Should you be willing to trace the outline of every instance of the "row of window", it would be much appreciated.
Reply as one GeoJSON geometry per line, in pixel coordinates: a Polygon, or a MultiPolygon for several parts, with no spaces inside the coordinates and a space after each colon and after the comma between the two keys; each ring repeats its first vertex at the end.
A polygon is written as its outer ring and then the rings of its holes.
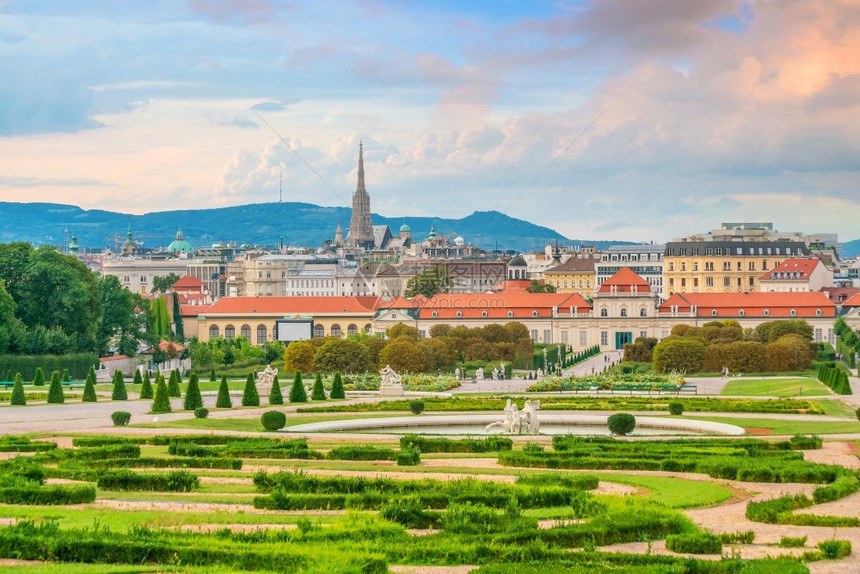
{"type": "MultiPolygon", "coordinates": [[[[706,287],[714,287],[714,278],[711,276],[706,276],[704,283],[706,287]]],[[[723,287],[731,287],[731,277],[725,276],[727,277],[723,277],[723,287]]],[[[699,278],[692,278],[691,286],[694,288],[699,288],[699,278]]],[[[687,287],[687,278],[680,278],[680,288],[683,289],[687,287]]],[[[748,279],[748,284],[751,288],[755,286],[755,277],[751,275],[748,279]]],[[[737,277],[737,288],[743,288],[743,277],[737,277]]],[[[675,288],[675,282],[674,278],[669,278],[668,285],[670,289],[675,288]]]]}
{"type": "MultiPolygon", "coordinates": [[[[715,271],[714,262],[705,262],[705,271],[715,271]]],[[[722,270],[725,271],[731,271],[731,262],[724,260],[722,270]]],[[[754,261],[748,261],[748,271],[756,271],[756,266],[754,261]]],[[[736,271],[742,272],[743,270],[742,262],[738,261],[736,264],[736,271]]],[[[680,271],[687,271],[687,262],[680,262],[680,271]]],[[[692,262],[692,271],[699,271],[699,266],[698,262],[692,262]]],[[[766,259],[762,261],[762,270],[765,271],[768,269],[768,262],[766,259]]],[[[675,270],[675,263],[670,261],[668,270],[671,272],[675,270]]]]}
{"type": "Polygon", "coordinates": [[[708,247],[703,249],[699,247],[695,247],[671,248],[667,249],[666,256],[699,256],[703,251],[705,256],[730,256],[735,255],[739,256],[772,255],[780,255],[784,252],[785,255],[802,254],[802,250],[786,246],[784,249],[779,247],[764,247],[766,246],[755,247],[749,246],[746,250],[742,247],[708,247]]]}
{"type": "MultiPolygon", "coordinates": [[[[262,344],[266,342],[268,331],[266,325],[258,325],[256,332],[256,344],[262,344]]],[[[229,340],[235,338],[236,334],[235,327],[231,324],[224,326],[224,339],[229,340]]],[[[240,327],[240,336],[244,337],[251,342],[251,327],[247,324],[240,327]]],[[[314,327],[313,337],[322,337],[326,336],[325,327],[317,323],[314,327]]],[[[331,326],[329,334],[332,336],[341,336],[343,332],[340,324],[335,324],[331,326]]],[[[209,338],[220,337],[220,328],[216,325],[209,326],[209,338]]],[[[346,335],[354,335],[358,333],[358,327],[354,324],[348,324],[346,331],[346,335]]],[[[372,327],[369,323],[364,326],[364,332],[369,333],[372,327]]]]}
{"type": "MultiPolygon", "coordinates": [[[[600,317],[608,317],[608,309],[602,308],[600,311],[600,317]]],[[[647,317],[647,309],[643,306],[640,310],[640,317],[647,317]]],[[[622,308],[620,311],[620,317],[627,317],[628,313],[626,308],[622,308]]]]}

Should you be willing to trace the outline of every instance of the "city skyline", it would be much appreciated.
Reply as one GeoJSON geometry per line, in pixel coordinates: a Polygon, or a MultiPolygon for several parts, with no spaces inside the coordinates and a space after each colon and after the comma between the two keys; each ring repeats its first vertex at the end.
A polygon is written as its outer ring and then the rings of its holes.
{"type": "Polygon", "coordinates": [[[363,139],[367,186],[374,212],[390,216],[462,217],[475,210],[495,210],[558,230],[567,237],[661,242],[716,228],[724,221],[772,221],[780,231],[837,232],[843,242],[858,238],[852,223],[860,217],[857,183],[860,179],[860,8],[849,2],[690,2],[675,0],[531,3],[380,2],[291,4],[265,1],[40,4],[0,0],[0,52],[7,81],[0,91],[0,200],[53,202],[137,213],[277,201],[282,183],[284,200],[348,207],[356,185],[358,144],[363,139]]]}

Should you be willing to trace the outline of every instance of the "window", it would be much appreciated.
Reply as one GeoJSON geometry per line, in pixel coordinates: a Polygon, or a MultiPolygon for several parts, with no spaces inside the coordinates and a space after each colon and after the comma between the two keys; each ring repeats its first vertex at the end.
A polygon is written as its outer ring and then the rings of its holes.
{"type": "Polygon", "coordinates": [[[224,332],[224,336],[226,340],[229,340],[235,337],[235,327],[232,325],[227,325],[225,328],[224,332]]]}
{"type": "Polygon", "coordinates": [[[342,333],[341,328],[339,324],[335,324],[331,326],[330,330],[330,334],[333,336],[340,337],[342,333]]]}
{"type": "Polygon", "coordinates": [[[364,332],[369,334],[370,333],[371,333],[372,328],[371,324],[366,324],[364,327],[364,332]]]}
{"type": "Polygon", "coordinates": [[[769,317],[770,315],[770,313],[768,309],[765,309],[763,312],[763,316],[765,317],[769,317]]]}
{"type": "Polygon", "coordinates": [[[216,325],[211,325],[209,329],[209,335],[210,339],[214,338],[219,336],[219,327],[216,325]]]}
{"type": "Polygon", "coordinates": [[[579,343],[580,347],[584,347],[587,346],[587,331],[582,330],[580,331],[579,332],[579,343]]]}
{"type": "Polygon", "coordinates": [[[686,262],[681,262],[681,271],[686,271],[686,262]]]}
{"type": "Polygon", "coordinates": [[[752,276],[750,276],[749,279],[749,285],[750,287],[754,287],[755,283],[755,278],[752,276]]]}
{"type": "Polygon", "coordinates": [[[536,311],[532,311],[532,316],[533,318],[537,318],[538,316],[538,311],[534,310],[536,311]]]}
{"type": "Polygon", "coordinates": [[[251,329],[249,325],[246,324],[241,326],[240,331],[240,335],[250,342],[251,340],[251,329]]]}
{"type": "Polygon", "coordinates": [[[457,311],[456,313],[456,317],[458,318],[462,318],[462,311],[457,311]]]}
{"type": "Polygon", "coordinates": [[[738,312],[738,316],[743,317],[745,314],[744,310],[742,309],[741,308],[738,312]]]}
{"type": "Polygon", "coordinates": [[[602,308],[600,312],[600,316],[603,317],[607,317],[608,315],[608,311],[606,308],[602,308]]]}
{"type": "Polygon", "coordinates": [[[488,314],[486,310],[482,311],[482,318],[487,318],[488,314]]]}
{"type": "Polygon", "coordinates": [[[767,260],[765,258],[762,263],[762,269],[766,271],[768,266],[767,264],[767,260]]]}
{"type": "Polygon", "coordinates": [[[669,271],[674,271],[674,264],[675,263],[671,262],[669,264],[669,271]]]}
{"type": "Polygon", "coordinates": [[[717,315],[717,310],[715,309],[713,309],[711,313],[712,316],[716,317],[717,315]]]}
{"type": "Polygon", "coordinates": [[[816,313],[816,317],[821,317],[822,315],[822,311],[821,309],[817,309],[815,315],[816,313]]]}
{"type": "Polygon", "coordinates": [[[531,338],[533,342],[537,342],[538,333],[537,329],[532,329],[531,332],[531,338]]]}
{"type": "Polygon", "coordinates": [[[693,286],[694,288],[698,288],[699,284],[699,282],[698,278],[694,278],[693,281],[693,286]]]}
{"type": "Polygon", "coordinates": [[[146,276],[141,276],[140,279],[140,283],[146,283],[147,281],[147,280],[146,276]]]}
{"type": "Polygon", "coordinates": [[[640,331],[640,337],[643,338],[647,337],[647,331],[640,331]]]}
{"type": "Polygon", "coordinates": [[[563,330],[562,332],[561,330],[561,343],[565,345],[569,344],[568,343],[568,332],[567,330],[563,330]]]}
{"type": "Polygon", "coordinates": [[[709,276],[708,275],[705,279],[705,285],[708,287],[713,287],[714,283],[713,281],[713,277],[709,276]]]}
{"type": "Polygon", "coordinates": [[[669,287],[672,288],[674,287],[674,278],[669,278],[669,287]]]}
{"type": "Polygon", "coordinates": [[[698,262],[694,262],[693,265],[693,271],[698,271],[699,269],[698,262]]]}
{"type": "Polygon", "coordinates": [[[316,338],[323,337],[325,336],[324,328],[322,325],[318,324],[314,326],[313,336],[316,338]]]}
{"type": "Polygon", "coordinates": [[[267,336],[267,329],[265,325],[258,325],[257,330],[257,338],[256,340],[257,344],[262,344],[266,342],[267,336]]]}
{"type": "Polygon", "coordinates": [[[748,265],[748,270],[751,271],[755,271],[755,263],[752,261],[750,261],[748,265]]]}
{"type": "Polygon", "coordinates": [[[643,306],[640,310],[640,317],[646,317],[647,315],[647,309],[644,307],[643,306]]]}
{"type": "Polygon", "coordinates": [[[513,315],[513,311],[508,311],[507,313],[507,317],[510,318],[512,318],[514,314],[513,315]]]}
{"type": "Polygon", "coordinates": [[[627,310],[626,308],[622,308],[620,312],[620,316],[623,317],[627,317],[627,310]]]}
{"type": "Polygon", "coordinates": [[[608,344],[608,332],[606,331],[601,331],[600,334],[600,345],[603,346],[607,346],[608,344]]]}
{"type": "Polygon", "coordinates": [[[347,335],[350,335],[349,336],[358,334],[358,329],[356,325],[354,324],[350,324],[347,328],[347,335]]]}
{"type": "Polygon", "coordinates": [[[685,288],[686,286],[686,280],[685,278],[681,278],[681,288],[685,288]]]}
{"type": "Polygon", "coordinates": [[[437,318],[438,315],[436,311],[434,311],[431,313],[431,317],[433,318],[437,318]]]}
{"type": "Polygon", "coordinates": [[[544,339],[543,340],[544,343],[550,343],[552,342],[551,331],[550,329],[545,329],[543,332],[544,339]]]}
{"type": "Polygon", "coordinates": [[[723,280],[724,286],[725,287],[730,287],[730,283],[731,283],[730,277],[724,277],[724,282],[723,280]]]}
{"type": "Polygon", "coordinates": [[[795,317],[797,313],[795,309],[791,309],[790,314],[790,316],[795,317]]]}

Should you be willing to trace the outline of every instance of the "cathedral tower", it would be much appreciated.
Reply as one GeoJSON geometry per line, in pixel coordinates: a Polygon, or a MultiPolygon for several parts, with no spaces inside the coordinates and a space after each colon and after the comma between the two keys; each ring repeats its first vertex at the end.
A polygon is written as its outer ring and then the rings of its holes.
{"type": "Polygon", "coordinates": [[[374,237],[370,211],[370,198],[365,186],[365,180],[363,158],[363,144],[360,142],[359,153],[357,187],[353,197],[353,204],[350,224],[349,229],[349,242],[352,247],[363,247],[367,249],[372,249],[374,245],[374,237]]]}

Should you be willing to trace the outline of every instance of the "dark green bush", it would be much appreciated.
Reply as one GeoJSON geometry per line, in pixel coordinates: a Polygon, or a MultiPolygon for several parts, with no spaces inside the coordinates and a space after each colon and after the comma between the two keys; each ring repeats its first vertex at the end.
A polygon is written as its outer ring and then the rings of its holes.
{"type": "Polygon", "coordinates": [[[682,415],[684,410],[684,405],[680,402],[670,402],[668,406],[668,410],[671,415],[682,415]]]}
{"type": "Polygon", "coordinates": [[[13,389],[11,397],[11,405],[17,406],[21,406],[26,405],[26,397],[23,388],[22,376],[19,372],[15,376],[13,389]]]}
{"type": "Polygon", "coordinates": [[[440,524],[441,513],[434,511],[425,511],[420,501],[413,497],[406,497],[394,500],[390,503],[382,507],[380,514],[384,519],[396,522],[408,528],[418,529],[439,528],[440,524]]]}
{"type": "Polygon", "coordinates": [[[750,544],[754,543],[755,537],[755,531],[742,531],[744,532],[723,533],[718,536],[723,544],[750,544]]]}
{"type": "Polygon", "coordinates": [[[91,367],[86,377],[82,401],[85,402],[97,402],[97,396],[95,392],[95,386],[96,380],[95,369],[91,367]]]}
{"type": "Polygon", "coordinates": [[[329,395],[331,399],[345,399],[345,392],[341,374],[340,372],[335,372],[333,380],[331,390],[329,395]]]}
{"type": "Polygon", "coordinates": [[[634,416],[628,413],[616,413],[608,417],[607,422],[607,426],[610,432],[614,435],[629,435],[635,428],[636,422],[634,416]]]}
{"type": "Polygon", "coordinates": [[[194,414],[195,418],[202,419],[208,418],[209,410],[203,406],[199,407],[194,410],[194,414]]]}
{"type": "Polygon", "coordinates": [[[326,396],[321,373],[317,372],[314,384],[312,389],[311,400],[326,400],[326,396]]]}
{"type": "Polygon", "coordinates": [[[851,554],[852,548],[850,541],[846,540],[830,539],[818,543],[818,548],[826,559],[840,559],[851,554]]]}
{"type": "Polygon", "coordinates": [[[232,402],[230,397],[229,388],[226,377],[226,375],[222,375],[221,381],[219,387],[218,393],[216,401],[216,408],[232,408],[232,402]]]}
{"type": "Polygon", "coordinates": [[[797,450],[806,450],[821,449],[823,441],[821,437],[813,435],[794,435],[790,440],[791,448],[797,450]]]}
{"type": "Polygon", "coordinates": [[[327,453],[326,458],[334,460],[396,460],[395,450],[386,448],[380,448],[372,446],[346,446],[344,447],[337,447],[332,449],[327,453]]]}
{"type": "Polygon", "coordinates": [[[113,381],[112,400],[123,401],[128,399],[128,397],[123,375],[122,371],[118,370],[114,373],[113,381]]]}
{"type": "Polygon", "coordinates": [[[414,448],[424,453],[474,453],[493,452],[512,449],[513,442],[510,438],[499,436],[490,436],[483,439],[467,439],[453,440],[442,437],[429,437],[411,434],[401,436],[400,443],[401,449],[414,448]]]}
{"type": "Polygon", "coordinates": [[[419,464],[420,460],[420,452],[416,449],[404,449],[396,453],[396,461],[398,466],[414,466],[419,464]]]}
{"type": "Polygon", "coordinates": [[[131,416],[130,412],[122,411],[116,411],[111,414],[112,421],[115,426],[126,426],[130,422],[131,416]]]}
{"type": "Polygon", "coordinates": [[[276,431],[282,428],[286,425],[286,416],[283,412],[271,410],[264,413],[261,417],[261,422],[264,428],[269,431],[276,431]]]}
{"type": "Polygon", "coordinates": [[[44,486],[29,486],[20,485],[9,487],[0,487],[0,502],[7,504],[42,505],[58,505],[92,503],[95,499],[96,489],[92,486],[68,486],[64,485],[44,486]]]}
{"type": "Polygon", "coordinates": [[[425,405],[423,401],[416,401],[410,401],[409,408],[411,413],[416,415],[420,415],[424,411],[425,405]]]}
{"type": "Polygon", "coordinates": [[[189,492],[199,487],[199,481],[198,477],[186,471],[172,471],[164,474],[144,473],[137,473],[127,470],[115,470],[103,473],[98,477],[97,484],[99,488],[110,490],[135,491],[184,492],[189,492]]]}
{"type": "Polygon", "coordinates": [[[248,373],[242,399],[242,406],[260,406],[260,401],[253,374],[252,373],[248,373]]]}
{"type": "Polygon", "coordinates": [[[296,371],[294,377],[294,381],[290,391],[290,395],[289,398],[291,403],[302,402],[307,402],[308,400],[307,394],[302,379],[302,374],[300,371],[296,371]]]}
{"type": "Polygon", "coordinates": [[[194,411],[199,408],[203,407],[203,402],[199,387],[199,378],[195,370],[189,375],[189,381],[186,390],[183,407],[186,410],[194,411]]]}
{"type": "Polygon", "coordinates": [[[47,399],[47,403],[52,404],[64,404],[64,394],[60,377],[60,372],[55,370],[52,374],[47,399]]]}
{"type": "Polygon", "coordinates": [[[157,382],[153,404],[150,412],[153,414],[169,413],[173,411],[170,402],[169,392],[163,378],[159,377],[158,384],[157,382]]]}
{"type": "Polygon", "coordinates": [[[695,534],[674,534],[666,537],[666,548],[672,552],[694,554],[722,554],[722,543],[720,537],[714,535],[709,533],[697,533],[695,534]]]}
{"type": "Polygon", "coordinates": [[[167,386],[168,394],[169,397],[177,398],[181,396],[181,391],[180,387],[181,377],[177,369],[173,369],[170,374],[169,379],[167,386]]]}
{"type": "Polygon", "coordinates": [[[283,395],[280,387],[279,380],[276,374],[273,379],[272,387],[271,387],[269,395],[269,405],[281,405],[284,403],[283,399],[283,395]]]}

